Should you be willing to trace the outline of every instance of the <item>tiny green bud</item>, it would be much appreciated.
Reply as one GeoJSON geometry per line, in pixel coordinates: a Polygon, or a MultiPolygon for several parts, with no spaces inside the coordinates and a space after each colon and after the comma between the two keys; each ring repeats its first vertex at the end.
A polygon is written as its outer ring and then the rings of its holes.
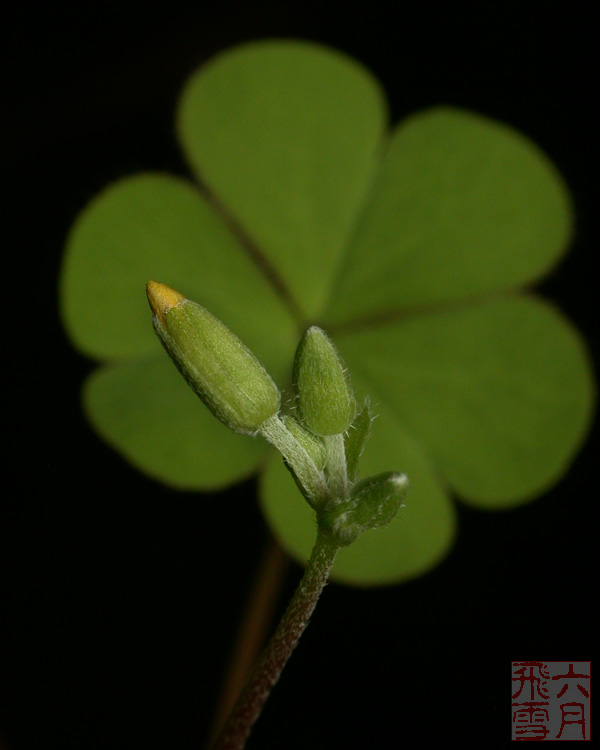
{"type": "Polygon", "coordinates": [[[325,446],[322,439],[307,430],[295,419],[292,416],[286,415],[283,418],[284,424],[298,442],[306,451],[316,465],[317,469],[322,470],[325,466],[327,459],[327,454],[325,446]]]}
{"type": "Polygon", "coordinates": [[[261,364],[252,353],[227,327],[204,308],[163,284],[151,281],[147,285],[147,294],[153,314],[153,324],[156,332],[168,353],[188,383],[214,415],[232,430],[245,434],[255,433],[266,420],[278,412],[281,398],[278,388],[261,364]]]}
{"type": "Polygon", "coordinates": [[[356,405],[351,385],[341,358],[332,342],[322,329],[312,325],[304,334],[298,346],[295,358],[293,379],[299,412],[304,423],[315,434],[323,436],[340,434],[344,432],[353,420],[356,405]]]}
{"type": "Polygon", "coordinates": [[[319,524],[339,546],[346,546],[352,543],[362,532],[387,525],[396,515],[407,493],[409,484],[406,474],[387,472],[363,480],[356,485],[347,501],[326,506],[320,513],[319,524]]]}

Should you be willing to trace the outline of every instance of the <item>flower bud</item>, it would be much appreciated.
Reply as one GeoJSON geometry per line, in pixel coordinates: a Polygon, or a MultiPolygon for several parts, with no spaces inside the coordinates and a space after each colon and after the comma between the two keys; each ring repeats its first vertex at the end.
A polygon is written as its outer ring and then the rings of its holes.
{"type": "Polygon", "coordinates": [[[294,384],[299,412],[303,422],[311,431],[320,436],[336,435],[344,432],[353,420],[356,405],[354,395],[343,363],[335,347],[325,332],[316,326],[312,326],[306,331],[297,348],[294,366],[294,384]]]}
{"type": "Polygon", "coordinates": [[[264,368],[252,353],[227,327],[204,308],[163,284],[151,281],[146,288],[153,315],[153,324],[156,332],[168,353],[188,383],[214,415],[231,429],[238,433],[251,434],[257,431],[264,421],[278,412],[281,398],[278,388],[264,368]]]}
{"type": "Polygon", "coordinates": [[[330,505],[321,512],[319,523],[341,547],[352,543],[362,532],[387,525],[396,515],[407,493],[409,484],[406,474],[387,472],[363,480],[356,485],[347,501],[330,505]]]}

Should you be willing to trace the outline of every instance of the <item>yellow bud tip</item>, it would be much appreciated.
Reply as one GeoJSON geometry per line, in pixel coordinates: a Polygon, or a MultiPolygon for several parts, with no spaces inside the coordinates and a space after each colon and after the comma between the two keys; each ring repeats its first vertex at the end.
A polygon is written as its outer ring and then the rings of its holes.
{"type": "Polygon", "coordinates": [[[150,306],[154,315],[164,324],[166,313],[173,307],[177,305],[186,298],[176,291],[164,284],[153,281],[149,281],[146,286],[146,291],[150,306]]]}

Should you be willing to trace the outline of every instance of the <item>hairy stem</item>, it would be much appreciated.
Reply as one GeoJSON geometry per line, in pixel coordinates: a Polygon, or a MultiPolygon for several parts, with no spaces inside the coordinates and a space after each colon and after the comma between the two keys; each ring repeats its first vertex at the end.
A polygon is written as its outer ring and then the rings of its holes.
{"type": "Polygon", "coordinates": [[[242,750],[251,730],[293,650],[307,625],[319,597],[325,585],[338,548],[327,538],[319,532],[304,574],[274,634],[261,655],[246,686],[242,692],[220,735],[212,750],[242,750]]]}
{"type": "Polygon", "coordinates": [[[306,493],[307,498],[313,507],[319,507],[329,496],[329,491],[323,475],[318,469],[313,460],[288,429],[278,415],[274,415],[265,421],[261,426],[259,432],[269,443],[279,451],[288,465],[292,470],[306,493]]]}
{"type": "Polygon", "coordinates": [[[242,689],[247,682],[260,651],[264,647],[274,614],[275,605],[281,590],[289,559],[278,543],[271,536],[256,573],[241,620],[232,651],[230,661],[222,685],[216,707],[210,741],[211,746],[219,735],[242,689]]]}
{"type": "Polygon", "coordinates": [[[348,483],[346,457],[345,451],[344,438],[343,434],[338,434],[323,437],[327,452],[327,460],[326,469],[328,477],[328,484],[332,492],[334,498],[339,498],[340,501],[346,498],[348,490],[348,483]]]}

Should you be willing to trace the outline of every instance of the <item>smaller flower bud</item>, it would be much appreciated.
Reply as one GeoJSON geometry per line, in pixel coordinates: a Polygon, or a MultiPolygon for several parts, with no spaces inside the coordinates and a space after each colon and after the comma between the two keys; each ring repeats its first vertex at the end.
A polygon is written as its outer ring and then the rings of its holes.
{"type": "Polygon", "coordinates": [[[312,326],[306,331],[297,348],[294,365],[294,385],[299,412],[303,422],[311,431],[320,436],[336,435],[344,432],[353,420],[356,405],[351,385],[341,358],[332,342],[322,329],[312,326]]]}
{"type": "Polygon", "coordinates": [[[187,299],[166,285],[151,281],[146,286],[155,330],[166,350],[188,383],[214,415],[232,430],[244,434],[254,434],[266,420],[278,412],[281,398],[278,388],[261,364],[248,348],[220,321],[200,305],[187,299]]]}
{"type": "Polygon", "coordinates": [[[326,530],[336,543],[342,546],[347,546],[357,539],[362,532],[384,526],[393,520],[402,504],[408,490],[409,482],[405,474],[387,472],[363,480],[356,485],[347,501],[326,506],[320,514],[319,525],[326,530]]]}

